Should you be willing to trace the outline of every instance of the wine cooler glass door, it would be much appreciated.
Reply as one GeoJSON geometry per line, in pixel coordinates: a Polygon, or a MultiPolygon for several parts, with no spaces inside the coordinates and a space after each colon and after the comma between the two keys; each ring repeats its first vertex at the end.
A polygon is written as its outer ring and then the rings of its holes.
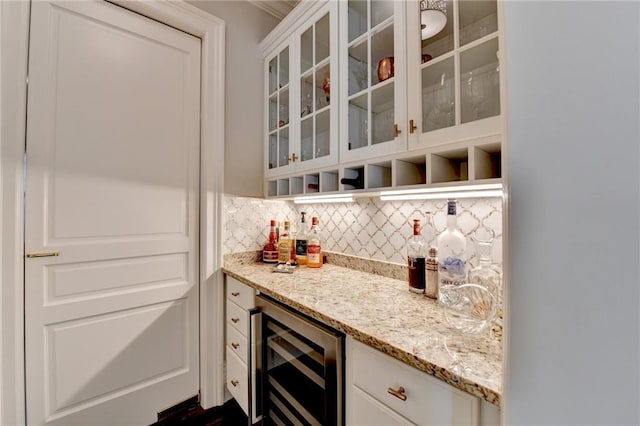
{"type": "Polygon", "coordinates": [[[311,425],[342,424],[342,336],[334,330],[325,330],[310,321],[276,304],[265,309],[261,300],[260,307],[262,312],[261,323],[261,360],[260,371],[262,386],[262,404],[263,424],[284,425],[294,424],[311,425]]]}

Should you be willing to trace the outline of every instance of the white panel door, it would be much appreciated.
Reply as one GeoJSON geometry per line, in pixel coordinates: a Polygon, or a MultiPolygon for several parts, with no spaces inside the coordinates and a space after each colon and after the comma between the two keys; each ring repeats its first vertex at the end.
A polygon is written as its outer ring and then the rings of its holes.
{"type": "Polygon", "coordinates": [[[33,1],[32,5],[27,123],[27,171],[25,209],[25,330],[27,424],[94,425],[149,424],[157,420],[157,412],[197,394],[199,387],[198,308],[198,215],[200,76],[200,39],[103,1],[66,2],[33,1]],[[58,256],[28,257],[55,252],[58,256]]]}

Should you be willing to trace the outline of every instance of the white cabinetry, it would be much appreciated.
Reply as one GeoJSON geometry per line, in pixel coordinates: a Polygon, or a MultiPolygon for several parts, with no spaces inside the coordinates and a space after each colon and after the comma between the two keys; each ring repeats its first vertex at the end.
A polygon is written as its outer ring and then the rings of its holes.
{"type": "Polygon", "coordinates": [[[478,398],[457,389],[361,343],[348,337],[346,351],[346,424],[351,425],[404,425],[408,424],[425,425],[499,425],[499,410],[478,398]]]}
{"type": "MultiPolygon", "coordinates": [[[[227,370],[226,387],[245,412],[249,415],[249,398],[255,398],[255,392],[251,391],[250,386],[255,382],[255,378],[250,381],[250,377],[252,358],[251,342],[249,340],[249,334],[250,321],[249,310],[255,307],[255,290],[241,283],[232,277],[226,276],[226,301],[225,305],[226,317],[226,362],[227,370]]],[[[255,400],[251,405],[255,408],[255,400]]]]}
{"type": "Polygon", "coordinates": [[[502,99],[504,90],[500,69],[501,35],[501,4],[495,0],[480,1],[444,0],[446,25],[439,33],[421,40],[422,13],[420,1],[368,0],[325,1],[302,2],[263,43],[266,55],[268,90],[266,197],[291,196],[341,191],[372,192],[388,189],[499,182],[502,175],[502,99]],[[321,104],[327,66],[330,70],[331,96],[326,98],[327,107],[321,104]],[[287,85],[274,85],[282,73],[282,63],[289,67],[291,80],[287,85]],[[329,58],[325,57],[321,41],[327,38],[325,31],[329,32],[329,58]],[[350,184],[340,184],[343,178],[358,178],[350,184]],[[279,59],[286,50],[288,60],[279,59]]]}
{"type": "Polygon", "coordinates": [[[266,148],[265,176],[274,178],[267,183],[266,192],[268,196],[313,193],[337,190],[338,128],[338,101],[337,30],[337,2],[319,1],[303,9],[297,9],[298,14],[294,25],[276,29],[262,44],[265,50],[266,148]],[[321,179],[319,169],[334,167],[330,172],[335,179],[321,179]],[[296,172],[296,177],[283,176],[296,172]]]}

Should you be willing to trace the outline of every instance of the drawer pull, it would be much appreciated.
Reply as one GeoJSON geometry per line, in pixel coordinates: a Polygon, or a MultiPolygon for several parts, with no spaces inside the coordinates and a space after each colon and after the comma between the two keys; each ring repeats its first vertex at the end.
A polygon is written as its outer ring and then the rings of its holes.
{"type": "Polygon", "coordinates": [[[391,387],[388,388],[387,392],[392,395],[403,401],[406,401],[407,397],[405,393],[404,394],[405,390],[404,387],[401,386],[397,388],[399,389],[395,389],[391,387]]]}
{"type": "Polygon", "coordinates": [[[231,320],[233,323],[237,323],[239,322],[239,318],[233,317],[235,318],[231,318],[231,320]]]}
{"type": "Polygon", "coordinates": [[[232,342],[231,345],[234,349],[238,349],[238,348],[240,345],[238,343],[234,342],[232,342]]]}
{"type": "Polygon", "coordinates": [[[237,380],[231,380],[230,382],[232,386],[237,387],[239,383],[239,381],[237,380]]]}
{"type": "Polygon", "coordinates": [[[238,292],[232,292],[231,295],[235,297],[239,296],[240,293],[238,292]]]}

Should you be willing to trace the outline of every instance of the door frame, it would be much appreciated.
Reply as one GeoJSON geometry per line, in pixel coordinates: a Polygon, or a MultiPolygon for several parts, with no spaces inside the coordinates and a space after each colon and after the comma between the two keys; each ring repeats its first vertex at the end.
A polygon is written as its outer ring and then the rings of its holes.
{"type": "MultiPolygon", "coordinates": [[[[223,317],[222,234],[222,210],[224,181],[224,141],[225,21],[181,1],[134,2],[123,0],[109,0],[117,5],[188,33],[201,39],[200,179],[199,315],[200,331],[200,402],[204,409],[224,403],[223,317]]],[[[24,259],[23,186],[26,118],[28,47],[30,11],[30,1],[0,2],[0,101],[0,278],[0,424],[26,424],[24,365],[24,259]]]]}

